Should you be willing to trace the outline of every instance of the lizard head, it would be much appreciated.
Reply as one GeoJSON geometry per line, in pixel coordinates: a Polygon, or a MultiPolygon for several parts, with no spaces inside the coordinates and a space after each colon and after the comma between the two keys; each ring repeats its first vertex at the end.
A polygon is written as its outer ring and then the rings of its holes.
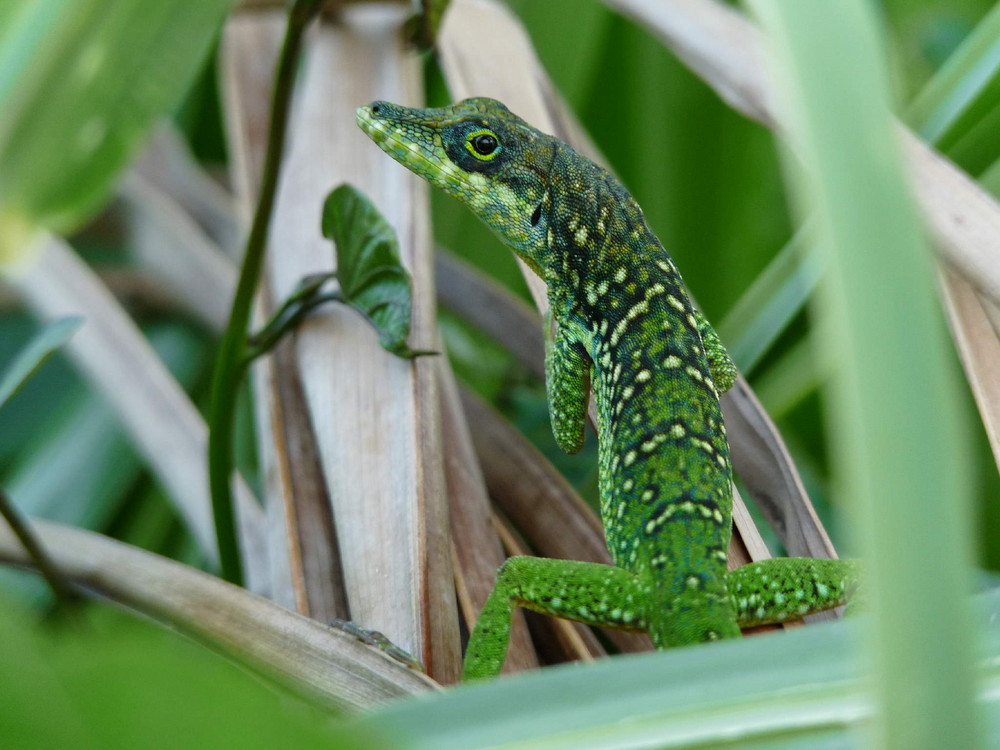
{"type": "Polygon", "coordinates": [[[398,162],[467,205],[540,274],[546,246],[547,208],[551,203],[548,189],[550,173],[559,141],[536,130],[512,113],[500,102],[486,98],[473,98],[442,108],[413,109],[381,101],[357,109],[357,121],[362,130],[381,148],[398,162]]]}

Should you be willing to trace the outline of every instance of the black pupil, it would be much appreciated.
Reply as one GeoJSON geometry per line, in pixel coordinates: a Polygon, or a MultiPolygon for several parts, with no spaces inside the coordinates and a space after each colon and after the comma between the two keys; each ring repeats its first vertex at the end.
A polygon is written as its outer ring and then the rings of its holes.
{"type": "Polygon", "coordinates": [[[487,155],[491,154],[496,150],[498,143],[494,136],[485,134],[481,134],[473,138],[472,143],[474,149],[481,155],[487,155]]]}

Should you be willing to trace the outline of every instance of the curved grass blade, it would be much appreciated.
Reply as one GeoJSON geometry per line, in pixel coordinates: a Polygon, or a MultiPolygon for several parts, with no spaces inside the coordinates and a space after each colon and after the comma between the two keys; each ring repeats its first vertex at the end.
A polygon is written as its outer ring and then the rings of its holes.
{"type": "Polygon", "coordinates": [[[756,278],[753,283],[733,306],[717,328],[739,370],[748,375],[771,348],[793,319],[802,309],[822,274],[818,258],[803,251],[808,245],[807,229],[802,226],[756,278]]]}
{"type": "Polygon", "coordinates": [[[844,0],[834,9],[818,0],[750,0],[770,38],[788,138],[799,161],[786,160],[800,214],[812,213],[818,222],[818,252],[824,254],[828,271],[816,309],[826,333],[831,382],[830,434],[844,496],[851,498],[874,617],[868,641],[879,706],[878,741],[884,747],[980,747],[980,717],[974,703],[972,631],[966,594],[970,591],[969,461],[959,419],[958,384],[947,367],[948,346],[933,284],[932,259],[904,178],[896,131],[890,115],[887,68],[874,14],[864,0],[844,0]]]}
{"type": "MultiPolygon", "coordinates": [[[[0,408],[35,373],[42,364],[64,344],[83,322],[81,317],[68,317],[53,322],[34,338],[28,344],[0,377],[0,408]]],[[[4,518],[41,572],[58,600],[68,605],[75,600],[72,591],[33,533],[28,523],[4,491],[0,487],[0,515],[4,518]]]]}
{"type": "MultiPolygon", "coordinates": [[[[854,654],[860,622],[850,619],[735,641],[599,660],[585,665],[562,666],[472,685],[431,696],[403,700],[380,709],[359,721],[399,737],[399,746],[412,750],[475,750],[494,749],[571,750],[780,747],[785,748],[856,747],[874,712],[870,687],[854,654]],[[831,746],[821,742],[831,735],[837,739],[831,746]]],[[[977,673],[983,705],[994,727],[999,726],[1000,633],[995,627],[988,629],[977,673]]],[[[980,622],[990,623],[1000,609],[1000,592],[994,590],[977,600],[980,622]]]]}
{"type": "Polygon", "coordinates": [[[996,4],[987,14],[925,86],[905,112],[906,118],[923,138],[968,170],[978,174],[997,158],[996,128],[984,127],[991,117],[995,118],[1000,104],[1000,4],[996,4]]]}
{"type": "Polygon", "coordinates": [[[268,126],[267,146],[261,169],[260,188],[228,321],[219,345],[210,389],[208,458],[210,495],[221,570],[226,581],[242,584],[244,575],[236,531],[230,478],[235,467],[234,444],[235,417],[238,389],[235,385],[245,376],[247,335],[252,305],[263,267],[267,240],[278,184],[293,86],[305,31],[322,4],[317,0],[295,0],[289,7],[284,39],[276,66],[268,126]]]}
{"type": "Polygon", "coordinates": [[[0,407],[13,396],[47,359],[66,343],[83,322],[82,318],[74,316],[54,321],[35,337],[28,344],[0,376],[0,407]]]}

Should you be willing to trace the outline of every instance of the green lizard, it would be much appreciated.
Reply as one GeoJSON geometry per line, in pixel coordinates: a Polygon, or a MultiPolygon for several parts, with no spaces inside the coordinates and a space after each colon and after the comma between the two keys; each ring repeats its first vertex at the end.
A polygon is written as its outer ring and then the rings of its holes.
{"type": "Polygon", "coordinates": [[[572,453],[582,446],[589,387],[593,382],[598,414],[601,517],[614,566],[530,557],[508,558],[470,638],[463,667],[466,679],[498,674],[505,660],[513,605],[589,624],[649,632],[658,649],[738,636],[742,627],[784,621],[842,604],[857,584],[858,570],[854,561],[784,558],[760,561],[727,573],[727,554],[731,533],[731,464],[718,396],[735,382],[736,369],[715,332],[693,304],[674,263],[645,222],[639,205],[615,178],[559,140],[534,129],[494,99],[477,98],[439,109],[412,109],[380,101],[358,109],[357,123],[381,149],[412,171],[466,204],[545,281],[554,329],[547,342],[546,379],[552,430],[561,448],[572,453]]]}

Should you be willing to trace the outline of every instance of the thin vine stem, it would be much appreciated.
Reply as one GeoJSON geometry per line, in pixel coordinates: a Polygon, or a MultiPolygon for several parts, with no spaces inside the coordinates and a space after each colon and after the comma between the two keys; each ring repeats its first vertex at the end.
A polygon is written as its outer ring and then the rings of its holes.
{"type": "Polygon", "coordinates": [[[21,514],[4,490],[0,487],[0,513],[27,552],[35,567],[41,574],[51,589],[57,601],[68,609],[78,603],[78,596],[46,551],[32,530],[28,521],[21,514]]]}
{"type": "Polygon", "coordinates": [[[253,299],[261,273],[287,129],[288,112],[304,31],[322,5],[322,0],[296,0],[289,12],[289,20],[278,62],[270,116],[268,136],[259,196],[227,327],[220,342],[211,385],[208,451],[210,491],[222,578],[232,583],[242,586],[243,578],[230,481],[235,467],[233,438],[238,386],[246,372],[247,332],[253,299]]]}

